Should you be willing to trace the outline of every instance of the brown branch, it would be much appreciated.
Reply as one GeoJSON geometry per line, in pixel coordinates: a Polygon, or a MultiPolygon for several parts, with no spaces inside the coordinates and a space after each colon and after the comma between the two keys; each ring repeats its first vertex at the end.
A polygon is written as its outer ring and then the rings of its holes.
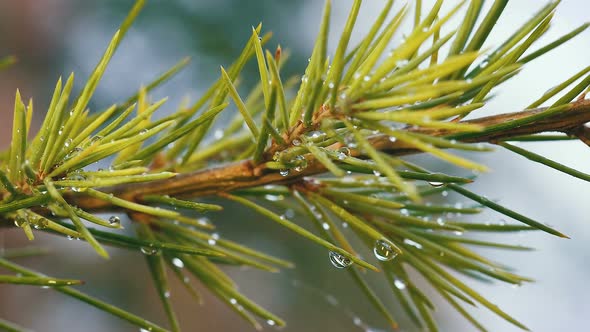
{"type": "MultiPolygon", "coordinates": [[[[219,193],[254,187],[269,184],[291,184],[300,181],[303,177],[323,173],[326,169],[310,156],[308,162],[308,167],[301,172],[291,174],[287,176],[281,176],[278,171],[265,168],[264,164],[254,165],[252,161],[248,160],[214,168],[179,175],[173,178],[137,184],[121,185],[103,190],[125,199],[135,201],[141,201],[141,197],[148,194],[168,195],[178,197],[199,197],[215,195],[219,193]]],[[[541,108],[480,118],[461,122],[481,125],[485,130],[481,134],[461,141],[473,143],[478,142],[493,142],[516,136],[534,134],[545,132],[560,132],[581,137],[586,131],[580,130],[586,122],[590,122],[590,100],[581,100],[573,103],[569,109],[531,123],[510,129],[497,132],[486,132],[485,128],[515,120],[526,118],[543,112],[547,108],[541,108]]],[[[388,136],[381,135],[370,138],[371,143],[379,150],[384,151],[393,156],[407,155],[422,152],[401,141],[391,142],[388,136]]],[[[111,209],[110,203],[77,193],[66,197],[71,203],[81,208],[89,210],[98,210],[111,209]]],[[[409,131],[441,137],[454,134],[447,130],[439,130],[423,128],[409,129],[409,131]]],[[[359,151],[352,151],[352,156],[361,156],[359,151]]]]}

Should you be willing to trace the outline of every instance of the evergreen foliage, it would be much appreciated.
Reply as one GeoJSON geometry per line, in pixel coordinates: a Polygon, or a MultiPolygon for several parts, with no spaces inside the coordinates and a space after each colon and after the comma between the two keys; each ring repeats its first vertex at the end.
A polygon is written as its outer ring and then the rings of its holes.
{"type": "MultiPolygon", "coordinates": [[[[187,64],[186,58],[126,101],[92,113],[87,106],[111,58],[145,1],[138,0],[106,49],[81,92],[73,92],[74,75],[58,81],[39,133],[30,133],[34,105],[16,93],[11,147],[0,154],[0,215],[3,226],[18,226],[31,241],[39,231],[84,240],[101,256],[108,259],[108,245],[142,251],[169,322],[169,331],[180,330],[169,295],[168,278],[191,276],[259,330],[259,318],[271,326],[283,326],[286,322],[243,295],[219,266],[238,265],[269,271],[293,267],[292,263],[219,237],[200,214],[222,210],[223,205],[199,202],[201,198],[217,196],[221,202],[236,202],[299,235],[326,255],[336,268],[346,269],[371,304],[394,329],[398,327],[395,316],[406,315],[417,325],[436,332],[433,303],[408,273],[416,270],[444,299],[479,330],[486,330],[464,307],[480,305],[524,330],[528,328],[459,279],[457,273],[480,280],[496,280],[518,285],[532,280],[472,251],[471,245],[510,250],[531,250],[521,246],[474,239],[471,234],[481,232],[543,231],[555,236],[568,237],[557,230],[467,189],[473,179],[432,171],[401,158],[407,154],[426,153],[466,171],[485,172],[488,167],[452,153],[448,150],[489,152],[494,144],[588,182],[590,176],[514,145],[508,141],[550,141],[576,138],[589,142],[582,125],[590,119],[590,102],[583,99],[590,83],[589,66],[534,100],[524,112],[466,121],[462,119],[486,105],[495,87],[516,76],[522,67],[586,30],[587,23],[549,44],[535,45],[548,29],[559,1],[550,2],[539,10],[498,47],[485,44],[508,0],[496,0],[488,12],[482,12],[483,0],[464,1],[447,11],[442,11],[442,0],[423,13],[420,0],[415,1],[413,28],[401,43],[392,47],[391,40],[412,10],[408,5],[393,13],[393,0],[388,1],[359,45],[350,45],[350,38],[362,1],[355,0],[333,55],[326,53],[332,1],[326,1],[319,31],[308,65],[300,78],[282,78],[280,70],[288,55],[279,47],[268,50],[271,33],[263,33],[261,25],[255,27],[240,56],[226,69],[196,103],[153,121],[152,116],[167,100],[151,102],[148,94],[187,64]],[[365,270],[381,271],[405,313],[392,313],[365,280],[365,270]],[[475,215],[488,207],[520,223],[498,224],[454,220],[461,214],[475,215]],[[248,61],[256,61],[260,81],[247,95],[239,92],[240,73],[248,61]],[[237,111],[219,138],[207,146],[203,144],[219,114],[234,107],[237,111]],[[123,228],[118,216],[104,221],[96,212],[126,212],[136,231],[135,238],[104,230],[123,228]],[[452,191],[473,201],[473,206],[432,205],[428,199],[452,191]],[[374,258],[361,258],[341,228],[350,227],[357,238],[376,254],[374,258]],[[287,205],[313,223],[314,231],[277,212],[287,205]],[[445,34],[442,30],[454,16],[460,23],[445,34]],[[110,162],[108,170],[91,167],[96,162],[110,162]],[[542,106],[556,95],[556,102],[542,106]]],[[[81,281],[49,277],[14,263],[12,258],[39,253],[26,249],[0,257],[0,266],[17,274],[0,274],[0,283],[45,285],[150,331],[167,331],[163,327],[78,291],[81,281]]],[[[21,328],[0,319],[0,327],[12,332],[21,328]]],[[[201,298],[192,284],[183,282],[187,292],[201,298]]],[[[13,58],[0,59],[0,69],[13,63],[13,58]]]]}

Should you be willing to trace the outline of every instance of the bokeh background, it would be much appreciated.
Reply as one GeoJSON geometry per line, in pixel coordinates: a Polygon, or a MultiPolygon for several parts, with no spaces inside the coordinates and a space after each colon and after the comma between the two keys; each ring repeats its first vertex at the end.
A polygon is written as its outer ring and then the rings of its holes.
{"type": "MultiPolygon", "coordinates": [[[[285,73],[294,74],[301,72],[306,64],[319,23],[323,1],[256,0],[150,0],[116,53],[91,105],[95,111],[125,99],[184,56],[192,56],[192,61],[187,69],[153,94],[153,99],[170,96],[166,109],[170,111],[184,98],[196,99],[219,75],[218,66],[230,64],[251,33],[251,26],[263,21],[263,30],[275,32],[269,47],[279,44],[293,52],[285,73]]],[[[519,273],[536,278],[536,283],[514,288],[504,284],[476,285],[478,290],[535,331],[581,331],[586,329],[590,310],[590,288],[586,285],[590,275],[590,206],[587,202],[590,192],[588,184],[500,150],[492,153],[471,156],[489,165],[494,171],[480,176],[473,189],[553,226],[572,237],[568,240],[532,233],[502,236],[499,240],[537,247],[538,251],[525,253],[482,251],[494,259],[515,267],[519,273]]],[[[8,143],[14,94],[18,87],[25,98],[34,97],[38,125],[57,78],[75,72],[79,86],[89,74],[117,27],[133,4],[132,0],[0,0],[0,55],[16,55],[19,63],[0,74],[0,143],[4,148],[8,143]]],[[[287,331],[382,331],[386,326],[345,273],[332,268],[324,251],[263,219],[236,206],[229,206],[224,213],[208,216],[217,224],[221,235],[296,262],[296,269],[275,274],[232,268],[227,269],[244,292],[288,321],[287,331]],[[364,322],[359,326],[353,324],[354,317],[364,322]]],[[[88,281],[84,291],[164,325],[165,319],[140,253],[113,249],[111,261],[102,261],[83,243],[40,235],[37,244],[51,247],[54,253],[46,257],[22,260],[23,264],[56,276],[78,278],[88,281]]],[[[15,321],[36,331],[138,331],[135,327],[76,301],[46,289],[0,285],[0,317],[15,321]]],[[[589,64],[590,32],[585,33],[526,67],[522,73],[496,90],[497,96],[479,115],[520,110],[551,87],[589,64]]],[[[205,293],[205,305],[199,306],[176,284],[171,291],[184,331],[253,331],[250,327],[214,298],[205,293]]],[[[526,143],[527,148],[583,171],[590,171],[590,150],[580,142],[526,143]]],[[[547,42],[577,27],[588,19],[585,0],[565,0],[558,8],[552,27],[543,40],[547,42]]],[[[497,45],[543,4],[535,0],[519,0],[510,3],[492,36],[492,45],[497,45]]],[[[436,316],[443,331],[473,331],[472,327],[435,297],[439,304],[436,316]]],[[[364,3],[353,39],[357,40],[369,27],[385,1],[371,0],[364,3]]],[[[332,37],[334,42],[346,19],[351,0],[334,1],[332,37]]],[[[484,310],[474,309],[473,314],[493,331],[517,331],[513,327],[484,310]]],[[[370,275],[370,280],[394,314],[400,310],[381,277],[370,275]]],[[[0,245],[9,248],[27,244],[20,230],[1,230],[0,245]]],[[[498,223],[502,216],[486,212],[478,218],[498,223]]],[[[403,331],[416,331],[399,312],[403,331]]],[[[246,83],[256,74],[252,65],[244,74],[246,83]]],[[[446,165],[425,159],[435,169],[447,169],[446,165]]],[[[463,202],[461,198],[450,195],[449,200],[463,202]]],[[[446,9],[457,2],[449,0],[446,9]]]]}

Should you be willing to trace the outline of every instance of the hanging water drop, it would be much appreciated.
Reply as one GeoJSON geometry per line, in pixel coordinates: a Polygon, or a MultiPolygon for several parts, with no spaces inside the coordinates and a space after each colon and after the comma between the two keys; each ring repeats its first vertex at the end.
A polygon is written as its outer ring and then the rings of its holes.
{"type": "Polygon", "coordinates": [[[184,262],[180,259],[175,257],[175,258],[172,259],[172,264],[178,268],[184,268],[184,262]]]}
{"type": "Polygon", "coordinates": [[[443,182],[429,181],[428,180],[428,184],[432,186],[433,187],[437,188],[443,186],[444,184],[443,182]]]}
{"type": "Polygon", "coordinates": [[[276,324],[276,322],[274,320],[270,319],[268,321],[267,319],[267,324],[270,326],[275,326],[276,324]]]}
{"type": "Polygon", "coordinates": [[[383,240],[377,240],[373,249],[373,252],[376,258],[381,261],[389,261],[393,259],[397,256],[397,252],[393,250],[392,246],[387,242],[383,240]]]}
{"type": "Polygon", "coordinates": [[[381,172],[380,172],[377,170],[373,170],[373,174],[378,177],[381,176],[381,172]]]}
{"type": "Polygon", "coordinates": [[[146,129],[142,129],[141,131],[140,129],[139,135],[144,135],[149,131],[146,129]]]}
{"type": "Polygon", "coordinates": [[[330,225],[328,223],[324,222],[323,224],[322,222],[322,227],[324,230],[328,230],[330,229],[330,225]]]}
{"type": "Polygon", "coordinates": [[[330,250],[329,257],[330,261],[335,268],[341,269],[345,268],[351,265],[352,261],[348,258],[338,253],[331,251],[330,250]]]}
{"type": "Polygon", "coordinates": [[[280,171],[279,169],[279,174],[284,177],[288,176],[290,171],[288,170],[290,169],[281,169],[280,171]]]}
{"type": "Polygon", "coordinates": [[[69,138],[65,141],[64,145],[67,149],[68,146],[69,148],[70,146],[73,142],[74,141],[70,138],[69,138]]]}
{"type": "Polygon", "coordinates": [[[405,289],[407,285],[406,284],[403,280],[397,279],[394,280],[394,285],[400,290],[401,290],[405,289]]]}
{"type": "Polygon", "coordinates": [[[108,221],[109,221],[109,224],[113,226],[121,224],[120,223],[120,218],[117,216],[111,216],[108,221]]]}

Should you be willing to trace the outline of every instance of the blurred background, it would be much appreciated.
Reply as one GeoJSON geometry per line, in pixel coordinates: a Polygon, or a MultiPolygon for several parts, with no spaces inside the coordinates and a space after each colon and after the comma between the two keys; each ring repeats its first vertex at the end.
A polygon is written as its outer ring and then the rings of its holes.
{"type": "MultiPolygon", "coordinates": [[[[238,54],[251,33],[251,27],[263,21],[263,31],[274,31],[274,36],[268,46],[271,50],[279,43],[293,54],[283,76],[299,73],[305,68],[318,27],[323,1],[254,0],[150,0],[113,58],[90,106],[95,111],[124,100],[186,55],[192,57],[190,67],[152,94],[153,101],[168,95],[170,100],[164,110],[172,111],[184,97],[194,101],[219,76],[219,65],[227,66],[238,54]]],[[[471,188],[538,220],[551,224],[573,239],[565,240],[540,233],[503,236],[497,240],[536,247],[538,251],[519,253],[481,250],[491,258],[515,267],[519,273],[535,278],[538,282],[518,288],[499,283],[490,285],[467,282],[534,331],[581,331],[587,327],[590,304],[590,289],[586,283],[590,275],[590,206],[587,202],[590,188],[587,184],[504,151],[497,152],[470,156],[490,166],[493,171],[482,175],[471,188]]],[[[133,4],[133,0],[0,0],[0,56],[15,55],[19,63],[0,73],[0,142],[3,149],[8,146],[14,94],[18,87],[25,98],[34,97],[36,113],[35,126],[39,124],[57,78],[75,72],[79,88],[94,67],[115,30],[133,4]]],[[[242,291],[267,308],[288,321],[287,331],[385,331],[386,325],[358,290],[348,275],[333,268],[322,250],[264,219],[236,206],[230,206],[222,213],[209,216],[218,227],[220,235],[296,262],[297,269],[270,274],[236,268],[226,269],[237,281],[242,291]]],[[[53,255],[22,260],[23,264],[54,276],[85,279],[87,283],[82,289],[93,295],[165,326],[165,318],[140,253],[113,249],[111,261],[101,260],[83,243],[40,234],[38,244],[52,248],[53,255]]],[[[0,285],[0,316],[37,331],[138,331],[134,326],[50,290],[24,286],[16,287],[0,285]]],[[[518,111],[556,84],[589,64],[590,35],[587,31],[559,49],[526,66],[522,73],[496,90],[497,97],[479,115],[518,111]]],[[[173,285],[172,294],[184,331],[253,331],[251,327],[205,291],[205,304],[199,307],[179,285],[173,285]]],[[[590,171],[590,151],[581,142],[526,143],[527,148],[582,171],[590,171]]],[[[548,42],[578,26],[588,19],[585,0],[566,0],[559,6],[551,28],[542,41],[548,42]]],[[[509,3],[489,45],[496,46],[544,3],[536,0],[520,0],[509,3]]],[[[472,327],[450,308],[433,295],[439,305],[436,315],[443,331],[473,331],[472,327]]],[[[406,331],[415,331],[390,295],[390,291],[381,276],[369,275],[369,279],[406,331]]],[[[385,1],[374,0],[363,4],[352,44],[369,28],[385,1]]],[[[330,50],[334,48],[352,1],[334,0],[330,50]]],[[[492,331],[517,331],[513,327],[483,309],[471,311],[492,331]]],[[[9,248],[27,244],[21,230],[2,230],[0,245],[9,248]]],[[[502,217],[494,213],[486,213],[476,218],[497,223],[502,217]]],[[[431,169],[446,170],[447,166],[425,158],[431,169]]],[[[246,83],[257,74],[251,65],[244,74],[246,83]]],[[[462,198],[449,195],[449,202],[464,202],[462,198]]],[[[447,9],[457,2],[449,0],[444,4],[447,9]]],[[[431,1],[425,1],[424,8],[428,8],[431,1]]]]}

